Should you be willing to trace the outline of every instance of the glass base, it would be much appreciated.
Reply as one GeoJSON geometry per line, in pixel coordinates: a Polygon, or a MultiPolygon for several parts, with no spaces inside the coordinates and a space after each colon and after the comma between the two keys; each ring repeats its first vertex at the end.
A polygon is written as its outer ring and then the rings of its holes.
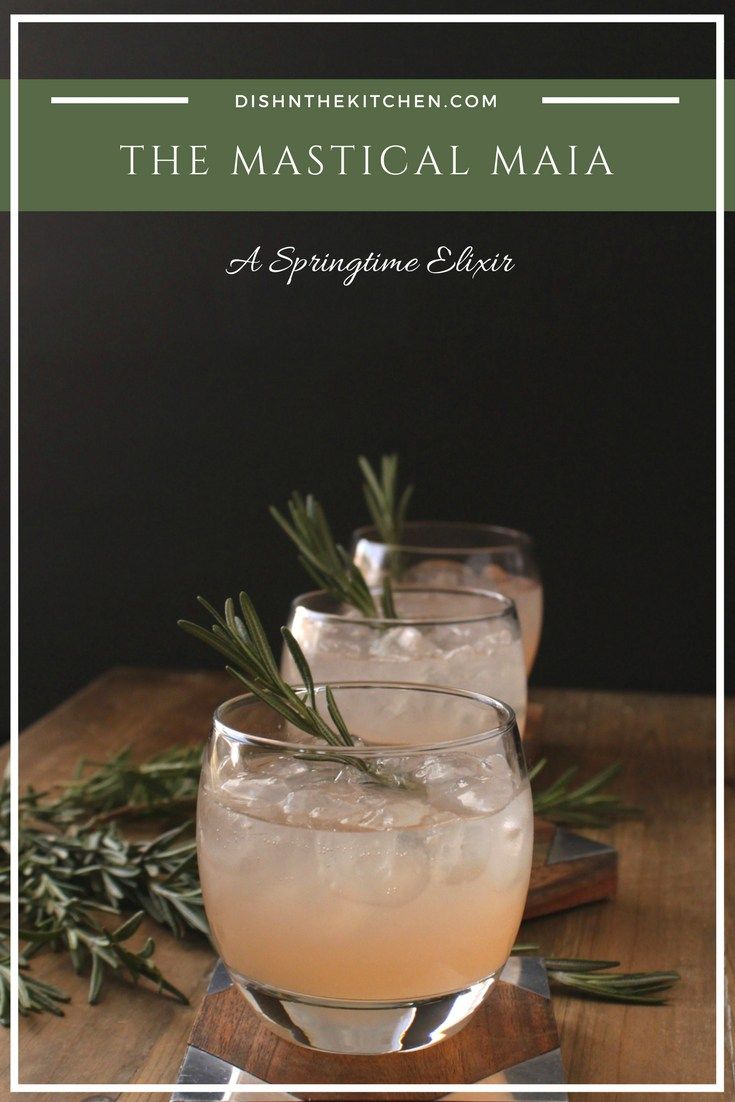
{"type": "Polygon", "coordinates": [[[426,999],[390,1002],[353,1002],[331,999],[318,999],[270,989],[228,970],[235,984],[256,1012],[276,1034],[288,1041],[312,1050],[353,1055],[373,1055],[421,1049],[438,1043],[459,1031],[482,1002],[495,981],[497,973],[462,990],[426,999]]]}

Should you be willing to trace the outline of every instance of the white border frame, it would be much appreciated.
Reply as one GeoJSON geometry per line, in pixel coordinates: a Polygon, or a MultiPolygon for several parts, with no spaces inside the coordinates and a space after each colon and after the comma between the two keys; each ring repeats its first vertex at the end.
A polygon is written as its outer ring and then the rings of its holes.
{"type": "MultiPolygon", "coordinates": [[[[725,991],[724,896],[724,243],[725,168],[724,161],[724,14],[679,15],[649,14],[576,15],[572,14],[443,14],[439,15],[379,14],[273,14],[269,15],[197,14],[44,14],[10,15],[10,135],[11,157],[10,203],[11,283],[11,393],[10,397],[11,491],[10,511],[11,525],[11,742],[10,746],[11,796],[11,899],[18,899],[18,478],[18,150],[19,124],[18,109],[19,25],[23,23],[527,23],[712,23],[716,29],[716,190],[715,213],[716,241],[716,640],[716,939],[715,1014],[719,1025],[716,1040],[716,1082],[707,1084],[565,1084],[569,1092],[605,1093],[724,1092],[725,991]]],[[[11,1040],[10,1087],[12,1092],[90,1093],[97,1092],[170,1093],[183,1088],[176,1084],[24,1084],[19,1082],[18,1011],[18,934],[17,903],[11,914],[11,1040]]],[[[429,1092],[492,1094],[509,1091],[508,1085],[384,1084],[383,1091],[402,1092],[419,1089],[429,1092]]],[[[307,1089],[305,1084],[234,1086],[232,1094],[273,1094],[307,1089]]],[[[549,1093],[562,1089],[560,1084],[512,1085],[512,1092],[549,1093]]],[[[336,1085],[340,1093],[348,1094],[373,1089],[375,1084],[336,1085]]],[[[308,1084],[309,1091],[337,1093],[334,1084],[308,1084]]],[[[221,1084],[194,1087],[191,1092],[222,1091],[221,1084]]]]}

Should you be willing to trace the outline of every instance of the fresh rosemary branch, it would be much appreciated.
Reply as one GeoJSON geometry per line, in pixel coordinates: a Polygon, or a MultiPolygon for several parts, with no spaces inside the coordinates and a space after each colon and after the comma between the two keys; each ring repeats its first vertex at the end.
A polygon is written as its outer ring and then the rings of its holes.
{"type": "MultiPolygon", "coordinates": [[[[28,974],[30,959],[43,948],[67,952],[76,972],[90,971],[89,1002],[97,1002],[107,973],[127,974],[134,982],[144,978],[178,1001],[187,1002],[186,997],[160,973],[153,961],[154,943],[149,937],[140,949],[132,950],[126,945],[136,933],[145,912],[180,938],[190,928],[208,936],[196,861],[196,845],[191,836],[191,815],[177,827],[148,842],[127,842],[114,825],[98,828],[68,826],[65,819],[78,820],[89,812],[84,804],[75,812],[65,793],[57,803],[63,810],[58,824],[51,813],[44,821],[42,798],[32,791],[21,800],[19,831],[19,916],[21,949],[19,995],[21,1013],[45,1010],[61,1015],[59,1003],[68,1001],[66,994],[28,974]],[[129,915],[112,930],[102,923],[103,915],[129,915]]],[[[0,1017],[4,1021],[9,1012],[9,949],[7,930],[10,916],[9,865],[6,859],[0,872],[0,1017]]],[[[6,779],[0,792],[0,847],[9,858],[9,785],[6,779]]]]}
{"type": "MultiPolygon", "coordinates": [[[[661,992],[669,990],[681,977],[677,971],[656,971],[637,973],[619,973],[608,971],[621,965],[618,961],[574,959],[545,957],[549,982],[593,998],[616,1002],[652,1005],[663,1005],[666,1001],[661,992]]],[[[539,949],[537,945],[514,945],[513,953],[539,949]]]]}
{"type": "Polygon", "coordinates": [[[372,595],[361,572],[351,560],[344,548],[336,544],[322,506],[311,494],[304,499],[298,492],[294,492],[288,502],[289,521],[276,507],[271,506],[270,513],[299,550],[299,562],[320,588],[326,590],[335,600],[354,606],[364,617],[377,617],[379,613],[372,595]]]}
{"type": "MultiPolygon", "coordinates": [[[[254,694],[297,728],[335,748],[355,746],[355,742],[347,728],[330,687],[324,688],[327,710],[334,726],[328,724],[318,710],[314,682],[307,660],[292,633],[285,626],[280,629],[305,689],[296,691],[281,676],[261,623],[247,593],[241,592],[238,599],[242,616],[236,615],[234,600],[227,598],[222,616],[203,597],[197,599],[216,621],[209,630],[187,620],[177,621],[180,627],[223,654],[230,661],[226,668],[254,694]]],[[[374,779],[391,787],[404,787],[404,782],[392,773],[381,770],[380,766],[350,755],[346,757],[336,753],[319,756],[355,768],[374,779]]]]}
{"type": "Polygon", "coordinates": [[[299,562],[320,588],[325,590],[338,602],[351,605],[367,618],[375,618],[381,614],[390,619],[398,619],[390,579],[386,576],[382,589],[380,610],[360,570],[351,560],[344,548],[335,542],[322,506],[311,494],[304,498],[295,491],[288,502],[289,520],[275,507],[270,508],[271,514],[299,550],[299,562]]]}
{"type": "MultiPolygon", "coordinates": [[[[571,791],[568,784],[578,771],[578,767],[572,766],[562,773],[556,781],[543,791],[534,794],[534,813],[556,823],[584,825],[592,827],[606,827],[618,819],[638,817],[641,813],[639,809],[623,804],[617,796],[602,791],[620,771],[620,763],[614,763],[571,791]]],[[[529,772],[529,778],[532,782],[547,765],[547,758],[539,760],[529,772]]]]}
{"type": "Polygon", "coordinates": [[[31,790],[23,799],[23,804],[37,820],[61,826],[88,819],[89,825],[103,823],[115,819],[176,815],[195,806],[202,755],[201,744],[190,747],[180,747],[158,754],[141,764],[134,762],[129,748],[122,749],[103,764],[83,759],[78,763],[74,777],[57,799],[49,801],[31,790]],[[86,773],[93,766],[95,772],[86,773]]]}
{"type": "MultiPolygon", "coordinates": [[[[90,927],[81,938],[82,946],[89,945],[89,935],[105,932],[95,919],[98,912],[115,914],[144,911],[179,938],[189,927],[208,935],[198,877],[195,840],[190,835],[191,820],[187,821],[149,841],[129,842],[121,836],[116,825],[61,833],[35,828],[23,822],[19,858],[21,881],[21,924],[58,948],[63,940],[73,951],[77,938],[66,936],[70,926],[90,927]]],[[[132,936],[136,929],[125,924],[111,935],[117,943],[132,936]]]]}
{"type": "MultiPolygon", "coordinates": [[[[53,985],[45,983],[28,974],[28,959],[24,954],[20,954],[20,971],[18,979],[18,1004],[19,1012],[23,1017],[33,1013],[47,1012],[60,1017],[65,1014],[59,1004],[70,1002],[69,996],[53,985]]],[[[7,1028],[10,1023],[11,990],[10,985],[10,944],[7,937],[0,938],[0,1023],[7,1028]]]]}
{"type": "Polygon", "coordinates": [[[681,977],[677,971],[656,971],[637,973],[613,973],[607,969],[620,967],[618,961],[561,960],[552,958],[546,960],[549,979],[555,983],[583,994],[608,1001],[654,1005],[662,1005],[667,1001],[660,993],[670,989],[681,977]]]}
{"type": "Polygon", "coordinates": [[[363,456],[358,457],[358,463],[365,480],[363,486],[364,497],[373,522],[380,534],[384,543],[391,545],[398,545],[402,542],[403,526],[408,505],[413,492],[413,485],[407,485],[399,495],[397,484],[399,457],[396,453],[381,456],[380,475],[376,473],[368,460],[363,456]]]}

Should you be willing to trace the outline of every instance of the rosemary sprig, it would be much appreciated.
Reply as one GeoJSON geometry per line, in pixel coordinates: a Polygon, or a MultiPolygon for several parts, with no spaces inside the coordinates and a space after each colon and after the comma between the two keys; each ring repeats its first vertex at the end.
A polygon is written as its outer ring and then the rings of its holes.
{"type": "Polygon", "coordinates": [[[365,480],[363,486],[365,501],[374,524],[381,536],[384,543],[391,545],[399,545],[402,541],[403,529],[407,508],[414,489],[413,485],[408,485],[399,493],[397,483],[399,457],[396,453],[382,456],[379,476],[364,456],[358,457],[358,463],[365,480]]]}
{"type": "Polygon", "coordinates": [[[304,499],[298,492],[294,492],[288,502],[289,520],[274,506],[269,507],[271,515],[299,550],[299,562],[320,588],[326,590],[335,600],[354,606],[363,616],[371,618],[379,615],[374,599],[362,574],[343,547],[336,543],[322,506],[311,494],[304,499]]]}
{"type": "MultiPolygon", "coordinates": [[[[95,921],[96,912],[116,913],[144,911],[179,937],[190,927],[208,935],[198,877],[195,840],[190,837],[190,819],[149,841],[129,842],[122,837],[116,825],[62,832],[38,829],[23,822],[20,842],[21,920],[24,926],[51,941],[72,922],[87,923],[98,933],[103,930],[95,921]]],[[[124,941],[136,931],[128,929],[124,941]]],[[[115,931],[116,940],[120,941],[120,931],[115,931]]]]}
{"type": "Polygon", "coordinates": [[[652,1005],[663,1005],[667,1000],[661,995],[681,979],[677,971],[657,971],[634,973],[613,973],[607,969],[620,967],[618,961],[561,960],[550,958],[546,962],[550,981],[585,995],[608,1001],[652,1005]]]}
{"type": "MultiPolygon", "coordinates": [[[[383,580],[384,591],[390,596],[392,582],[401,578],[405,570],[404,553],[399,546],[402,541],[406,512],[413,490],[413,485],[407,485],[399,495],[397,484],[399,458],[397,454],[382,455],[379,476],[364,456],[358,457],[358,464],[364,477],[363,493],[371,518],[387,548],[384,566],[386,571],[383,580]]],[[[382,605],[386,609],[385,596],[382,605]]]]}
{"type": "MultiPolygon", "coordinates": [[[[602,791],[620,771],[620,764],[616,763],[596,774],[577,788],[569,789],[569,783],[578,771],[578,767],[573,766],[564,771],[548,788],[534,794],[534,813],[556,823],[584,825],[592,827],[606,827],[616,820],[637,817],[641,814],[640,809],[623,804],[617,796],[602,791]]],[[[529,779],[533,781],[546,766],[548,760],[544,758],[539,760],[529,772],[529,779]]]]}
{"type": "MultiPolygon", "coordinates": [[[[59,1017],[65,1016],[59,1004],[70,1002],[70,997],[55,986],[39,980],[28,973],[28,960],[25,954],[20,954],[20,972],[18,978],[18,1004],[19,1012],[23,1017],[33,1013],[48,1012],[59,1017]]],[[[0,1024],[8,1028],[10,1022],[11,991],[10,986],[10,945],[7,937],[0,937],[0,1024]]]]}
{"type": "MultiPolygon", "coordinates": [[[[297,728],[335,748],[355,746],[355,740],[349,732],[329,686],[324,690],[327,708],[333,727],[328,724],[317,708],[314,682],[307,660],[292,633],[284,626],[281,632],[305,688],[300,692],[291,687],[281,676],[261,623],[247,594],[242,591],[239,595],[240,616],[236,614],[234,600],[227,598],[222,616],[203,597],[197,599],[216,621],[210,630],[187,620],[177,621],[180,627],[224,655],[228,660],[227,670],[240,680],[246,688],[297,728]]],[[[405,782],[391,773],[382,771],[379,766],[357,757],[333,754],[319,756],[355,768],[374,779],[391,787],[403,787],[405,782]]]]}
{"type": "Polygon", "coordinates": [[[133,761],[130,749],[124,748],[102,763],[82,759],[78,764],[73,778],[56,800],[43,799],[51,793],[39,794],[31,790],[23,799],[23,805],[37,820],[62,826],[88,819],[90,824],[98,824],[121,818],[151,817],[178,814],[195,806],[202,755],[201,745],[177,748],[155,755],[142,764],[133,761]]]}
{"type": "MultiPolygon", "coordinates": [[[[620,966],[620,962],[612,960],[592,960],[545,957],[549,982],[587,996],[613,1002],[661,1005],[668,1001],[661,995],[681,979],[677,971],[655,971],[635,973],[613,972],[609,970],[620,966]]],[[[538,950],[539,945],[514,945],[513,953],[530,950],[538,950]]]]}
{"type": "MultiPolygon", "coordinates": [[[[127,842],[113,824],[101,829],[70,826],[66,820],[79,820],[90,810],[83,804],[75,811],[65,793],[57,803],[61,810],[59,824],[50,812],[45,820],[42,796],[31,791],[21,800],[19,830],[19,900],[20,946],[19,1009],[22,1014],[42,1011],[63,1014],[58,1004],[69,1000],[64,992],[33,977],[28,971],[32,957],[44,948],[67,953],[75,972],[90,971],[89,1002],[98,1001],[107,974],[126,975],[136,983],[143,978],[178,1001],[187,1002],[185,995],[163,976],[152,959],[155,947],[150,937],[138,950],[129,948],[145,912],[179,938],[190,928],[208,936],[196,861],[196,846],[191,834],[191,812],[183,823],[148,842],[127,842]],[[103,915],[123,916],[123,921],[110,930],[102,921],[103,915]]],[[[0,869],[0,1017],[4,1022],[9,1013],[9,958],[8,925],[10,917],[9,864],[7,860],[0,869]]],[[[9,858],[10,846],[9,784],[6,777],[0,792],[0,847],[9,858]]],[[[71,782],[77,792],[79,781],[71,782]]]]}

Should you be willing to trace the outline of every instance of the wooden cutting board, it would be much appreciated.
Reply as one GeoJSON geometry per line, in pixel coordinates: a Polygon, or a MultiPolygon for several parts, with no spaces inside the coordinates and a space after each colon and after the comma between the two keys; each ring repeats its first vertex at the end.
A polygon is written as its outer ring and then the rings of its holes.
{"type": "MultiPolygon", "coordinates": [[[[287,1098],[321,1099],[334,1098],[334,1093],[309,1092],[307,1084],[421,1084],[526,1083],[530,1082],[563,1083],[564,1076],[545,967],[540,957],[513,957],[485,1001],[461,1031],[441,1043],[419,1051],[375,1056],[352,1056],[315,1052],[280,1039],[262,1022],[230,980],[222,964],[218,963],[191,1032],[179,1079],[182,1093],[174,1093],[173,1100],[197,1097],[184,1093],[184,1086],[223,1084],[221,1094],[207,1092],[208,1100],[229,1097],[236,1083],[299,1084],[298,1094],[283,1094],[287,1098]]],[[[444,1097],[443,1093],[378,1091],[350,1094],[350,1099],[434,1099],[444,1097]]],[[[566,1100],[565,1093],[553,1093],[553,1099],[566,1100]]]]}

